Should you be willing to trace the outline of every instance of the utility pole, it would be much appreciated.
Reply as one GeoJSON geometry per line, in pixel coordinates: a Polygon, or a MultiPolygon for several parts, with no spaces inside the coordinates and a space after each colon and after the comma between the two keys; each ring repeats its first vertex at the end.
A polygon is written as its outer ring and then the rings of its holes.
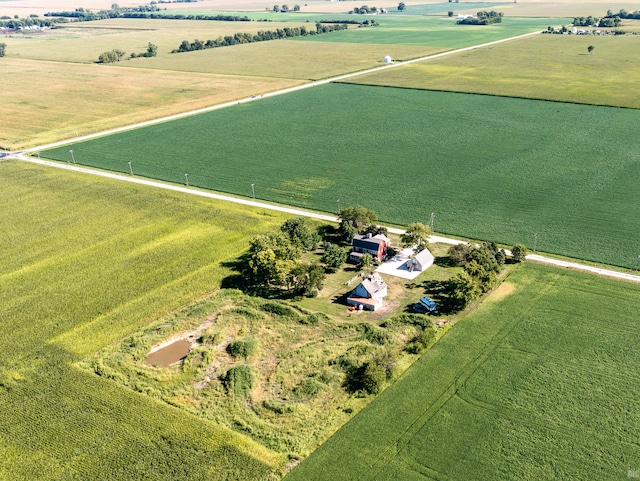
{"type": "Polygon", "coordinates": [[[132,163],[130,160],[128,163],[129,168],[129,172],[133,177],[132,163]]]}
{"type": "Polygon", "coordinates": [[[187,187],[189,186],[188,173],[185,173],[185,183],[187,187]]]}
{"type": "Polygon", "coordinates": [[[340,199],[337,199],[338,215],[340,214],[340,199]]]}
{"type": "Polygon", "coordinates": [[[537,233],[534,233],[534,243],[533,252],[536,252],[537,243],[537,239],[538,235],[537,233]]]}
{"type": "Polygon", "coordinates": [[[435,212],[432,212],[430,215],[430,217],[429,226],[432,232],[433,232],[435,216],[435,212]]]}
{"type": "Polygon", "coordinates": [[[251,185],[252,192],[252,196],[255,200],[255,187],[254,189],[255,184],[253,182],[251,185]]]}
{"type": "Polygon", "coordinates": [[[71,155],[72,160],[74,164],[76,163],[75,160],[74,156],[74,152],[75,151],[71,150],[69,152],[71,155]]]}

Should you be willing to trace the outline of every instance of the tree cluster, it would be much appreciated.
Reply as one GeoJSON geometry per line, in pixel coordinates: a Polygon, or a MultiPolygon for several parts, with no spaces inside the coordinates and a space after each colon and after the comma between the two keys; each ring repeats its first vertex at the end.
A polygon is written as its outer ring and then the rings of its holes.
{"type": "Polygon", "coordinates": [[[457,21],[458,24],[479,25],[487,25],[494,24],[502,22],[503,13],[494,11],[478,11],[476,17],[468,17],[457,21]]]}
{"type": "Polygon", "coordinates": [[[290,9],[288,5],[285,4],[281,6],[279,5],[274,5],[273,7],[273,11],[277,13],[281,12],[282,13],[286,13],[292,11],[296,12],[300,11],[300,6],[297,4],[294,5],[293,9],[290,9]]]}
{"type": "Polygon", "coordinates": [[[304,217],[287,220],[281,227],[280,232],[272,233],[255,237],[251,240],[249,251],[245,258],[244,270],[248,280],[253,285],[269,291],[281,292],[296,295],[314,296],[322,287],[325,277],[324,267],[316,263],[310,264],[300,260],[302,253],[316,248],[319,238],[304,217]]]}
{"type": "Polygon", "coordinates": [[[495,243],[491,242],[474,247],[468,244],[459,244],[452,246],[449,250],[449,256],[452,262],[463,267],[464,272],[454,277],[449,284],[449,299],[454,309],[462,309],[481,294],[494,288],[497,283],[497,275],[501,270],[506,260],[506,254],[503,249],[499,249],[495,243]]]}
{"type": "Polygon", "coordinates": [[[49,19],[45,20],[39,19],[37,15],[33,15],[26,18],[12,18],[8,16],[4,16],[0,17],[0,27],[4,27],[11,30],[17,30],[21,27],[30,27],[34,26],[41,27],[51,27],[58,23],[66,23],[67,19],[49,19]]]}
{"type": "Polygon", "coordinates": [[[304,26],[300,27],[291,27],[279,28],[274,31],[260,31],[255,34],[249,33],[238,33],[223,37],[219,37],[215,40],[208,40],[205,42],[198,40],[191,42],[184,40],[179,47],[170,53],[177,53],[242,44],[289,38],[326,33],[339,30],[344,30],[348,28],[346,25],[339,24],[329,25],[322,24],[318,22],[315,29],[308,29],[304,26]]]}
{"type": "Polygon", "coordinates": [[[616,16],[606,17],[600,18],[591,16],[585,17],[575,17],[572,22],[574,26],[582,26],[605,27],[617,27],[621,25],[621,20],[620,16],[614,15],[616,16]]]}
{"type": "Polygon", "coordinates": [[[350,245],[355,235],[360,234],[370,233],[374,235],[379,234],[387,234],[387,229],[377,225],[378,216],[375,212],[362,206],[351,206],[340,210],[338,217],[341,220],[338,228],[338,235],[341,241],[350,245]]]}
{"type": "Polygon", "coordinates": [[[610,10],[608,11],[606,17],[604,18],[613,18],[618,17],[624,19],[640,19],[640,11],[638,10],[631,12],[629,12],[623,9],[621,9],[618,13],[614,13],[610,10]]]}
{"type": "Polygon", "coordinates": [[[156,57],[157,55],[157,49],[158,49],[157,45],[153,44],[154,43],[149,43],[145,52],[137,53],[139,54],[133,53],[131,53],[130,58],[134,58],[143,57],[143,58],[156,57]]]}
{"type": "MultiPolygon", "coordinates": [[[[366,5],[364,5],[360,7],[355,7],[353,10],[349,11],[349,14],[364,14],[377,13],[380,11],[376,6],[370,7],[366,5]]],[[[371,21],[374,23],[375,25],[375,21],[371,21]]]]}
{"type": "Polygon", "coordinates": [[[110,51],[104,52],[100,54],[98,59],[98,63],[113,63],[121,61],[125,57],[125,52],[119,49],[115,49],[110,51]]]}

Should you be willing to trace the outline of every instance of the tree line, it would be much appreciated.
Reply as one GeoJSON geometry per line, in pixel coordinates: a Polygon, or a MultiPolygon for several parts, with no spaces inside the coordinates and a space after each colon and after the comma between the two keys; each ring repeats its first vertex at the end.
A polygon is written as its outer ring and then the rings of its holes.
{"type": "Polygon", "coordinates": [[[179,47],[170,53],[177,53],[214,48],[239,44],[260,42],[265,41],[303,36],[320,34],[347,29],[348,25],[338,24],[327,25],[318,22],[315,29],[309,29],[305,26],[299,27],[289,27],[279,28],[275,30],[260,31],[255,34],[249,33],[237,33],[233,35],[221,36],[214,40],[208,40],[204,42],[197,39],[192,43],[185,39],[179,47]]]}
{"type": "Polygon", "coordinates": [[[111,9],[103,9],[96,12],[83,8],[78,8],[72,11],[49,12],[44,15],[48,17],[74,18],[77,21],[93,21],[117,18],[138,18],[161,19],[190,20],[233,21],[253,21],[246,16],[218,14],[214,15],[195,14],[170,14],[158,7],[154,1],[149,4],[133,7],[120,7],[116,4],[113,4],[111,9]]]}
{"type": "Polygon", "coordinates": [[[502,22],[503,13],[494,11],[478,11],[476,17],[468,17],[457,21],[458,24],[481,25],[487,25],[494,24],[502,22]]]}
{"type": "Polygon", "coordinates": [[[617,27],[621,25],[621,20],[620,16],[617,15],[613,16],[600,18],[591,16],[585,17],[574,17],[572,24],[575,26],[582,26],[605,27],[617,27]]]}

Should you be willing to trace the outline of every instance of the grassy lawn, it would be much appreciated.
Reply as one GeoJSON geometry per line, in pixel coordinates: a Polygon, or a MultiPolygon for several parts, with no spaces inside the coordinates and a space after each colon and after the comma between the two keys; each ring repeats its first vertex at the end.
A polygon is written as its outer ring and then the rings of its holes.
{"type": "Polygon", "coordinates": [[[499,300],[486,303],[456,326],[386,391],[287,476],[287,480],[361,479],[366,480],[488,479],[615,479],[625,477],[640,455],[638,446],[640,401],[636,395],[640,357],[635,346],[639,328],[635,321],[640,305],[640,286],[537,265],[525,265],[509,277],[510,292],[505,290],[499,300]]]}
{"type": "MultiPolygon", "coordinates": [[[[428,223],[430,212],[436,212],[435,229],[440,232],[499,242],[509,245],[519,242],[532,246],[534,233],[538,233],[538,250],[628,267],[637,267],[637,244],[632,240],[640,229],[640,206],[635,187],[640,176],[635,131],[637,112],[632,110],[484,96],[338,84],[333,84],[109,137],[73,145],[76,162],[125,173],[131,160],[135,174],[180,183],[188,172],[191,185],[248,196],[253,182],[257,198],[334,213],[337,198],[345,205],[363,204],[377,212],[382,220],[401,225],[416,221],[428,223]]],[[[54,159],[69,161],[69,145],[43,154],[54,159]]]]}
{"type": "Polygon", "coordinates": [[[278,455],[229,430],[78,369],[74,364],[97,350],[118,341],[170,311],[218,287],[229,271],[220,262],[234,258],[248,246],[248,238],[284,221],[280,215],[193,198],[25,164],[5,161],[0,164],[0,175],[6,187],[2,189],[0,293],[0,478],[9,480],[132,479],[266,479],[283,465],[284,460],[278,455]]]}
{"type": "Polygon", "coordinates": [[[640,36],[578,36],[541,35],[537,36],[404,66],[347,80],[348,82],[375,85],[383,85],[499,95],[625,107],[640,108],[640,95],[634,87],[640,78],[640,36]],[[592,54],[586,53],[589,45],[596,47],[592,54]]]}

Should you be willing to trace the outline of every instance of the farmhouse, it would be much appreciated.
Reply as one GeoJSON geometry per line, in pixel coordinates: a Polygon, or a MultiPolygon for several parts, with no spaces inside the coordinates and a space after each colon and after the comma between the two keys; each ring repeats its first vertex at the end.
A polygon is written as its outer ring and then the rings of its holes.
{"type": "Polygon", "coordinates": [[[434,257],[429,250],[425,248],[407,261],[405,265],[410,272],[417,271],[422,271],[426,269],[432,265],[434,261],[434,257]]]}
{"type": "Polygon", "coordinates": [[[376,273],[371,273],[365,277],[361,283],[356,287],[348,297],[347,301],[349,305],[368,310],[374,311],[381,306],[384,298],[387,294],[387,285],[380,275],[376,273]]]}
{"type": "Polygon", "coordinates": [[[387,249],[390,245],[390,239],[384,235],[380,234],[373,236],[370,233],[361,235],[359,234],[354,236],[352,244],[352,251],[349,257],[350,261],[359,262],[363,255],[367,253],[371,255],[376,260],[381,261],[384,256],[386,255],[387,249]]]}

